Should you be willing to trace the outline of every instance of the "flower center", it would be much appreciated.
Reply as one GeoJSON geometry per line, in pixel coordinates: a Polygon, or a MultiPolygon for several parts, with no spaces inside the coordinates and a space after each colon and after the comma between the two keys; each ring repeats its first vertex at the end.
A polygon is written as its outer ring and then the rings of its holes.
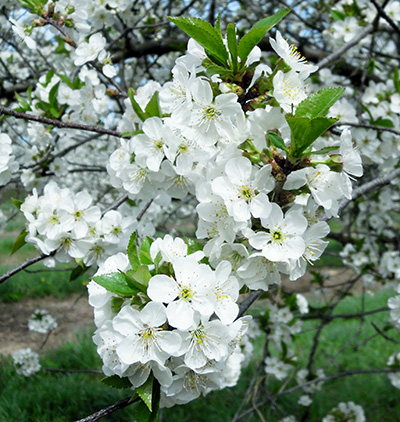
{"type": "Polygon", "coordinates": [[[179,298],[184,300],[188,302],[190,302],[193,296],[193,292],[192,289],[184,287],[185,288],[182,288],[179,294],[179,298]]]}
{"type": "Polygon", "coordinates": [[[203,119],[206,120],[214,120],[220,116],[222,114],[216,108],[210,105],[211,106],[207,106],[203,111],[203,119]]]}

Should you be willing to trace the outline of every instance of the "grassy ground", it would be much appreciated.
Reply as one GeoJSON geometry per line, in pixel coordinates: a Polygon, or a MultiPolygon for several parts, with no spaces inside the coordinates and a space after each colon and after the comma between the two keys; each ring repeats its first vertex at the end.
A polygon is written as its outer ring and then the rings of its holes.
{"type": "MultiPolygon", "coordinates": [[[[15,374],[9,358],[2,358],[0,364],[0,421],[16,422],[22,421],[59,422],[76,420],[107,406],[128,395],[127,390],[119,391],[102,385],[98,380],[103,376],[95,374],[75,374],[54,373],[43,371],[31,378],[25,378],[15,374]]],[[[387,313],[365,317],[362,334],[357,335],[360,323],[351,321],[335,320],[324,328],[321,335],[321,347],[317,349],[316,368],[324,368],[327,375],[335,374],[344,370],[385,367],[388,356],[399,348],[396,344],[385,341],[381,336],[377,336],[362,347],[357,347],[363,340],[376,333],[370,321],[381,327],[386,323],[387,313]],[[337,354],[334,368],[330,363],[330,358],[337,354]]],[[[356,375],[327,383],[324,389],[316,393],[308,421],[320,421],[327,412],[341,401],[352,401],[364,407],[368,421],[391,422],[398,420],[400,413],[400,392],[393,388],[385,375],[356,375]]],[[[187,422],[224,422],[231,421],[243,398],[255,367],[255,362],[245,372],[237,386],[216,392],[186,405],[164,410],[162,414],[162,421],[187,422]]],[[[47,352],[41,359],[42,367],[48,367],[70,369],[100,369],[101,364],[91,339],[92,330],[80,332],[76,342],[66,344],[59,349],[47,352]]],[[[279,398],[278,403],[284,414],[293,414],[300,418],[304,409],[297,402],[301,392],[279,398]]],[[[304,325],[304,333],[299,344],[299,349],[305,351],[299,354],[305,358],[315,335],[316,321],[307,321],[304,325]]],[[[360,298],[347,298],[338,309],[336,313],[358,312],[360,305],[360,298]]],[[[103,419],[105,421],[134,421],[133,409],[129,407],[103,419]]],[[[382,292],[377,297],[367,299],[366,310],[386,305],[387,297],[394,294],[389,292],[382,292]]],[[[258,409],[265,419],[269,414],[271,422],[279,420],[270,413],[267,405],[258,409]]],[[[262,420],[255,412],[253,422],[262,420]]],[[[271,392],[275,388],[273,382],[269,387],[271,392]]]]}

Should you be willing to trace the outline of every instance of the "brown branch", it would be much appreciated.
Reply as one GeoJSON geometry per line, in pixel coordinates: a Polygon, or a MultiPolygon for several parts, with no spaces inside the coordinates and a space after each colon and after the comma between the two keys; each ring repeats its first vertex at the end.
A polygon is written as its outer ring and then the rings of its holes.
{"type": "Polygon", "coordinates": [[[0,276],[0,284],[2,283],[20,271],[21,271],[27,267],[40,261],[52,255],[47,255],[43,253],[41,254],[36,256],[32,258],[27,259],[22,263],[18,266],[8,271],[0,276]]]}
{"type": "MultiPolygon", "coordinates": [[[[358,318],[377,313],[387,311],[390,309],[387,307],[383,307],[381,308],[380,308],[368,311],[356,313],[338,314],[332,315],[328,315],[321,313],[305,315],[300,316],[299,318],[303,320],[320,319],[331,321],[331,320],[339,318],[346,319],[358,318]]],[[[335,287],[337,286],[332,286],[335,287]]]]}
{"type": "Polygon", "coordinates": [[[400,168],[397,168],[392,172],[383,177],[377,178],[365,184],[354,190],[351,199],[346,199],[341,202],[339,206],[338,212],[339,216],[343,210],[353,201],[354,201],[366,193],[374,191],[386,185],[389,185],[396,177],[400,176],[400,168]]]}
{"type": "Polygon", "coordinates": [[[126,407],[132,404],[140,399],[141,398],[137,398],[131,401],[131,397],[127,397],[104,409],[102,409],[96,412],[91,415],[79,420],[75,421],[76,422],[93,422],[98,420],[116,411],[126,407]]]}
{"type": "Polygon", "coordinates": [[[400,135],[400,131],[397,130],[389,127],[379,126],[361,123],[347,122],[342,122],[340,121],[335,123],[332,127],[342,126],[346,126],[357,127],[375,130],[380,131],[385,131],[396,134],[396,135],[400,135]]]}
{"type": "Polygon", "coordinates": [[[19,112],[7,107],[0,105],[0,115],[8,116],[12,116],[18,119],[33,121],[61,128],[79,129],[80,130],[92,132],[114,136],[120,138],[124,137],[123,136],[122,132],[112,130],[97,126],[91,125],[87,125],[72,123],[65,122],[58,120],[30,114],[19,112]]]}
{"type": "Polygon", "coordinates": [[[363,31],[362,31],[339,49],[317,63],[319,69],[329,66],[333,62],[340,58],[346,51],[357,44],[364,38],[372,31],[374,27],[373,23],[371,23],[365,27],[363,31]]]}
{"type": "Polygon", "coordinates": [[[103,375],[103,373],[101,370],[87,369],[67,369],[47,368],[43,368],[44,370],[48,372],[61,373],[88,373],[99,374],[103,375]]]}
{"type": "MultiPolygon", "coordinates": [[[[303,384],[298,385],[291,388],[285,391],[272,395],[266,399],[257,404],[258,407],[262,406],[274,399],[294,392],[305,387],[315,384],[315,383],[326,382],[334,380],[348,376],[359,375],[381,374],[390,373],[395,373],[400,371],[400,368],[384,368],[380,369],[358,369],[350,371],[342,372],[338,374],[332,376],[314,379],[303,384]]],[[[252,413],[255,409],[251,408],[239,415],[238,419],[242,419],[252,413]]]]}

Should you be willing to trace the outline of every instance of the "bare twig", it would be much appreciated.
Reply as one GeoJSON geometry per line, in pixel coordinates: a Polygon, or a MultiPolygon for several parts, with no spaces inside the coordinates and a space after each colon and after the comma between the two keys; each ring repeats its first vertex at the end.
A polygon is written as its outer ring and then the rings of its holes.
{"type": "Polygon", "coordinates": [[[104,409],[102,409],[85,418],[75,421],[76,422],[93,422],[98,420],[116,411],[126,407],[132,404],[140,399],[141,398],[137,398],[131,401],[131,397],[127,397],[104,409]]]}
{"type": "Polygon", "coordinates": [[[30,114],[19,112],[7,107],[0,105],[0,115],[11,116],[20,119],[37,122],[54,126],[60,128],[66,128],[84,130],[82,131],[96,132],[101,134],[105,134],[121,138],[123,136],[122,132],[112,130],[104,128],[99,126],[78,124],[65,122],[58,120],[30,114]]]}
{"type": "Polygon", "coordinates": [[[365,27],[364,30],[354,37],[348,42],[336,51],[317,63],[319,69],[326,67],[339,58],[349,49],[357,44],[364,38],[372,31],[374,27],[373,23],[371,23],[365,27]]]}

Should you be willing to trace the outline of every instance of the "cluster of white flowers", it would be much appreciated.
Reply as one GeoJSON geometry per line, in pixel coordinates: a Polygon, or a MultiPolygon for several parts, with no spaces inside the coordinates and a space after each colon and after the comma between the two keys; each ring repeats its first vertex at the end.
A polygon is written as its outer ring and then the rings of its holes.
{"type": "Polygon", "coordinates": [[[43,309],[36,309],[29,319],[28,322],[28,326],[29,330],[34,331],[38,333],[45,334],[50,331],[55,329],[58,325],[56,319],[50,315],[48,311],[43,309]]]}
{"type": "Polygon", "coordinates": [[[400,353],[393,353],[393,354],[389,356],[389,358],[387,362],[387,366],[391,369],[394,369],[399,371],[387,374],[390,381],[395,388],[400,389],[400,353]]]}
{"type": "Polygon", "coordinates": [[[39,355],[33,351],[29,348],[24,348],[26,349],[21,349],[14,353],[12,357],[13,359],[13,363],[17,373],[25,376],[29,376],[33,375],[39,371],[41,367],[39,361],[39,355]]]}
{"type": "Polygon", "coordinates": [[[365,422],[366,420],[363,408],[359,405],[355,404],[356,403],[349,401],[351,402],[343,403],[344,402],[339,403],[337,407],[333,408],[322,420],[322,422],[337,422],[341,421],[356,422],[365,422]]]}
{"type": "Polygon", "coordinates": [[[10,180],[13,172],[17,171],[19,167],[19,163],[15,160],[15,156],[13,155],[12,144],[10,137],[3,133],[0,136],[0,152],[1,150],[0,159],[0,186],[6,185],[10,180]]]}
{"type": "Polygon", "coordinates": [[[28,233],[25,240],[36,245],[42,252],[48,255],[57,250],[54,258],[59,262],[68,262],[74,259],[83,259],[84,264],[88,266],[95,264],[99,264],[122,248],[126,248],[129,237],[129,231],[134,229],[136,221],[130,217],[123,218],[118,211],[109,211],[102,217],[100,207],[92,205],[92,197],[86,190],[75,194],[69,188],[59,188],[55,182],[50,182],[45,186],[43,195],[39,196],[34,188],[32,195],[27,197],[21,206],[21,210],[28,222],[28,233]]]}
{"type": "MultiPolygon", "coordinates": [[[[126,111],[119,125],[120,130],[132,133],[130,140],[122,139],[119,147],[111,155],[107,167],[113,186],[135,201],[147,201],[163,197],[165,203],[195,197],[198,222],[196,237],[207,241],[204,250],[189,254],[185,241],[167,235],[154,241],[142,266],[137,268],[128,246],[128,255],[118,253],[100,262],[100,268],[89,285],[89,303],[93,306],[97,329],[94,339],[103,362],[103,373],[129,379],[134,388],[145,383],[151,372],[161,385],[162,407],[185,403],[212,390],[235,384],[244,360],[245,341],[240,343],[249,323],[247,318],[237,318],[239,310],[237,302],[240,288],[268,290],[270,284],[280,284],[282,272],[294,280],[305,274],[307,263],[318,259],[327,245],[323,239],[329,232],[329,226],[319,219],[321,215],[336,216],[340,199],[351,197],[351,176],[362,176],[361,158],[353,147],[350,132],[344,129],[340,138],[328,140],[336,150],[334,155],[315,151],[312,159],[296,164],[290,162],[286,153],[290,144],[290,129],[285,117],[286,112],[294,112],[303,99],[307,98],[303,82],[316,67],[308,64],[278,33],[276,40],[271,40],[272,46],[292,69],[286,72],[279,70],[272,80],[272,70],[266,65],[257,65],[251,87],[260,76],[271,77],[278,106],[252,109],[250,104],[240,104],[238,95],[216,75],[208,79],[204,75],[204,49],[193,40],[189,41],[187,55],[178,58],[172,72],[173,80],[162,85],[152,81],[139,89],[134,97],[125,101],[126,111]],[[279,152],[269,139],[269,132],[282,135],[282,144],[279,152]],[[144,112],[158,103],[159,110],[151,117],[143,118],[144,112]],[[142,283],[141,292],[129,291],[129,286],[142,283]],[[254,154],[245,149],[246,144],[252,147],[254,154]],[[210,264],[199,262],[205,257],[210,264]]],[[[266,357],[264,370],[282,381],[296,365],[297,359],[293,346],[293,336],[300,332],[301,325],[288,308],[269,304],[269,340],[281,354],[285,348],[285,357],[266,357]]],[[[296,306],[300,313],[308,312],[307,300],[299,294],[296,306]]],[[[248,63],[260,61],[260,51],[256,47],[249,56],[248,63]]],[[[311,403],[307,395],[302,404],[311,403]]]]}
{"type": "MultiPolygon", "coordinates": [[[[150,254],[154,261],[159,254],[163,264],[173,267],[174,278],[160,273],[150,278],[146,292],[150,300],[143,306],[132,306],[130,301],[112,293],[94,281],[88,284],[89,302],[94,308],[95,321],[97,328],[94,339],[103,362],[103,372],[107,375],[116,375],[128,378],[135,389],[145,383],[151,372],[161,385],[162,407],[186,403],[209,391],[235,385],[245,357],[240,346],[241,340],[247,329],[250,317],[237,318],[239,309],[236,302],[239,286],[237,280],[231,274],[231,265],[223,260],[214,272],[208,265],[198,263],[204,254],[198,251],[187,256],[187,247],[182,239],[166,236],[164,240],[159,239],[151,245],[150,254]]],[[[131,266],[127,255],[120,253],[107,259],[95,276],[108,275],[116,271],[129,273],[131,266]]]]}

